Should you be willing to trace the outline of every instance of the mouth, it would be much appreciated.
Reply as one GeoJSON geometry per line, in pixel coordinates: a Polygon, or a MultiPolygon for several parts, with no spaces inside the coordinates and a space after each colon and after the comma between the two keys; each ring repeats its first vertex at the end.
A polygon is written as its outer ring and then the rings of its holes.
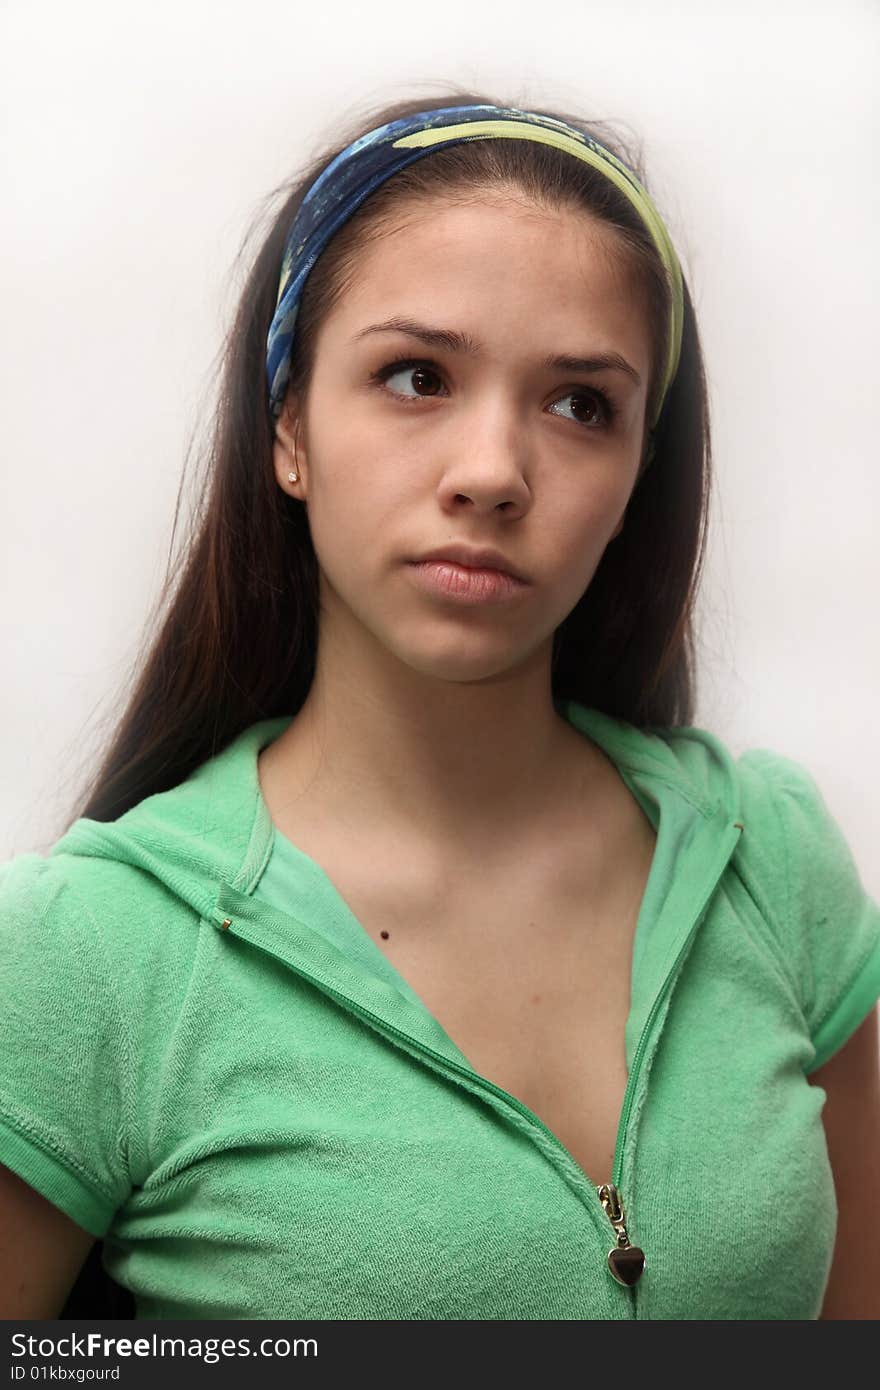
{"type": "Polygon", "coordinates": [[[440,598],[466,604],[480,604],[506,602],[524,593],[528,587],[526,582],[507,572],[493,567],[465,565],[445,558],[431,558],[425,560],[409,561],[408,566],[420,588],[440,598]]]}
{"type": "Polygon", "coordinates": [[[528,582],[526,577],[502,551],[489,547],[473,547],[461,544],[451,544],[447,546],[437,548],[412,559],[412,563],[438,562],[466,569],[501,573],[521,583],[528,582]]]}

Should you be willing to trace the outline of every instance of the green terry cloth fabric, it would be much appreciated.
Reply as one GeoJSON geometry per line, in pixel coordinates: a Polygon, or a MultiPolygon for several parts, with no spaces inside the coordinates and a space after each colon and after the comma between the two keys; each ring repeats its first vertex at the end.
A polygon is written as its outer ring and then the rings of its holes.
{"type": "Polygon", "coordinates": [[[822,1121],[825,1092],[806,1078],[846,1041],[880,997],[880,908],[865,892],[850,850],[809,772],[783,755],[755,748],[734,759],[716,736],[695,727],[640,729],[569,700],[560,710],[608,755],[659,834],[636,931],[625,1045],[629,1077],[612,1173],[586,1174],[556,1136],[520,1101],[481,1076],[361,927],[322,868],[275,830],[258,787],[257,754],[291,722],[286,716],[250,725],[176,788],[147,798],[110,825],[80,818],[46,855],[22,854],[0,867],[0,1160],[103,1242],[106,1269],[134,1295],[138,1318],[431,1319],[808,1319],[818,1317],[833,1253],[837,1210],[822,1121]],[[615,1235],[596,1189],[611,1179],[623,1200],[629,1239],[646,1253],[645,1271],[632,1288],[616,1283],[607,1266],[615,1235]]]}

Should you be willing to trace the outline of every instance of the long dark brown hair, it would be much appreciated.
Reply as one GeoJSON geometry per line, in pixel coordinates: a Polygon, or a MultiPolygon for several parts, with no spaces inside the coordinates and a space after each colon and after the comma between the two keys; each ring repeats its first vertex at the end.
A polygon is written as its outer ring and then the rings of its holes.
{"type": "MultiPolygon", "coordinates": [[[[459,104],[522,105],[450,86],[440,95],[367,110],[293,181],[273,191],[266,204],[270,222],[252,264],[222,353],[215,419],[186,533],[168,570],[128,685],[129,691],[102,760],[68,819],[113,820],[147,796],[173,787],[254,721],[299,711],[314,676],[317,645],[318,569],[304,505],[278,488],[273,465],[274,427],[267,401],[265,355],[286,234],[308,187],[345,145],[372,128],[420,110],[459,104]]],[[[573,698],[642,727],[691,724],[695,697],[692,617],[705,546],[710,480],[710,442],[707,393],[696,320],[686,282],[681,360],[657,430],[655,460],[639,474],[621,534],[607,548],[587,590],[554,635],[552,669],[553,698],[573,698]]],[[[380,186],[335,235],[307,279],[297,319],[289,389],[305,395],[311,375],[317,330],[356,272],[362,246],[392,224],[401,204],[515,186],[544,209],[580,209],[612,227],[620,258],[648,312],[654,362],[647,400],[651,402],[665,348],[669,311],[667,282],[653,243],[629,203],[602,174],[543,143],[498,140],[467,142],[416,161],[380,186]]],[[[71,1289],[61,1317],[133,1316],[133,1299],[104,1272],[99,1240],[71,1289]]],[[[640,157],[603,122],[537,108],[593,135],[648,184],[640,157]]],[[[172,532],[178,531],[184,472],[172,532]]],[[[241,250],[243,256],[261,222],[259,218],[241,250]]]]}

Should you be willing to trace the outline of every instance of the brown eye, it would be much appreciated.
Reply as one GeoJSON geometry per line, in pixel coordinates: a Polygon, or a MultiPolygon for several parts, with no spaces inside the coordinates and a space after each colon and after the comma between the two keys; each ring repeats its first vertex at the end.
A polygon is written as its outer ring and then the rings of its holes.
{"type": "Polygon", "coordinates": [[[595,423],[597,415],[601,415],[599,404],[595,398],[584,396],[573,395],[572,399],[575,403],[579,403],[579,408],[574,411],[575,417],[585,424],[595,423]]]}
{"type": "Polygon", "coordinates": [[[575,422],[589,429],[601,428],[612,421],[615,411],[609,399],[604,392],[597,390],[571,392],[558,399],[562,401],[570,401],[578,403],[571,417],[575,422]]]}
{"type": "Polygon", "coordinates": [[[379,379],[395,393],[411,400],[423,396],[430,396],[437,393],[430,388],[439,381],[439,376],[433,369],[423,363],[411,362],[395,362],[382,369],[379,379]],[[391,384],[396,377],[415,386],[416,394],[415,398],[406,391],[391,384]]]}

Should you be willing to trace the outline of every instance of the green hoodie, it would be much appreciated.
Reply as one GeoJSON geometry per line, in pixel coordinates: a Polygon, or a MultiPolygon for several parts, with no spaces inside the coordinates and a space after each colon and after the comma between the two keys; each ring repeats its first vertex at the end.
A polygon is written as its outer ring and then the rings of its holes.
{"type": "Polygon", "coordinates": [[[805,1079],[847,1040],[880,996],[880,908],[865,892],[846,842],[808,772],[783,756],[756,748],[734,759],[715,736],[699,728],[639,728],[569,701],[559,710],[609,756],[659,834],[636,930],[625,1041],[628,1076],[612,1173],[587,1175],[557,1137],[520,1101],[479,1074],[355,919],[322,869],[275,830],[260,792],[256,755],[291,722],[287,716],[251,725],[177,787],[147,798],[112,824],[79,819],[45,856],[23,853],[0,868],[0,1160],[104,1242],[105,1268],[133,1293],[139,1318],[433,1319],[810,1319],[819,1316],[834,1247],[837,1207],[821,1117],[826,1092],[805,1079]],[[644,1251],[644,1272],[629,1286],[612,1276],[608,1252],[627,1241],[644,1251]],[[612,1182],[626,1228],[613,1225],[599,1185],[612,1182]]]}

